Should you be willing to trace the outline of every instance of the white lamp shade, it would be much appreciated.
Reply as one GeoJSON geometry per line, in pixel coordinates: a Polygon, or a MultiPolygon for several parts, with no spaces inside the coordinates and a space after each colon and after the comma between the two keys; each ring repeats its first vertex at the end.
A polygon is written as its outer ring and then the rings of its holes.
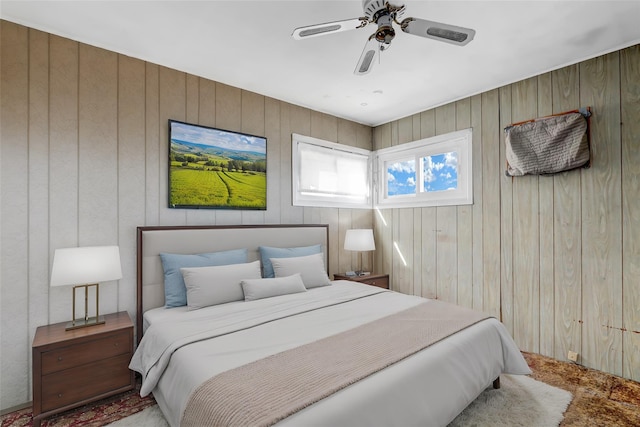
{"type": "Polygon", "coordinates": [[[121,279],[122,275],[119,250],[119,246],[96,246],[94,247],[84,247],[57,249],[54,255],[50,286],[57,286],[90,284],[121,279]]]}
{"type": "Polygon", "coordinates": [[[351,229],[346,231],[344,246],[344,250],[357,251],[368,251],[375,250],[375,244],[374,237],[372,229],[351,229]]]}

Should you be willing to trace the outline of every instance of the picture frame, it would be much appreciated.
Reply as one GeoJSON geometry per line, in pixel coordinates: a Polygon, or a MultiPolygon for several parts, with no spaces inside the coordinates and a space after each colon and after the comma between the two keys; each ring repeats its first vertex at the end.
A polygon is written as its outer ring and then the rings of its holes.
{"type": "Polygon", "coordinates": [[[168,208],[191,209],[220,209],[267,210],[266,151],[266,137],[200,125],[169,119],[168,125],[169,133],[169,154],[168,173],[169,177],[168,196],[168,208]]]}

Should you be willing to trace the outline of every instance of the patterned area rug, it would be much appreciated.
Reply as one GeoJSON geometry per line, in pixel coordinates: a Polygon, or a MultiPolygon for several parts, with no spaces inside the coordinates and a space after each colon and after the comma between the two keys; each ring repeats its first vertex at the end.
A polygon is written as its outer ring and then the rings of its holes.
{"type": "Polygon", "coordinates": [[[574,397],[565,414],[561,427],[580,427],[587,426],[610,427],[640,427],[640,383],[584,367],[576,364],[558,361],[548,357],[522,352],[533,372],[532,378],[571,392],[574,397]]]}
{"type": "MultiPolygon", "coordinates": [[[[574,397],[566,411],[559,427],[579,427],[588,426],[611,427],[640,427],[640,383],[624,379],[577,365],[558,361],[547,357],[529,353],[522,353],[533,371],[532,378],[550,385],[569,391],[574,397]]],[[[42,426],[47,427],[83,426],[90,427],[104,426],[144,410],[155,405],[153,397],[139,398],[138,389],[130,392],[102,401],[97,404],[84,406],[49,418],[43,421],[42,426]]],[[[15,427],[30,426],[32,422],[32,415],[30,407],[0,417],[2,427],[15,427]]],[[[144,427],[137,424],[136,427],[144,427]]]]}
{"type": "MultiPolygon", "coordinates": [[[[41,427],[101,427],[144,410],[145,408],[156,405],[156,403],[152,396],[140,398],[139,391],[140,384],[138,382],[138,387],[133,390],[101,401],[96,404],[87,405],[49,417],[42,421],[41,427]]],[[[32,426],[32,411],[30,407],[17,411],[13,412],[1,417],[1,427],[21,427],[32,426]]]]}

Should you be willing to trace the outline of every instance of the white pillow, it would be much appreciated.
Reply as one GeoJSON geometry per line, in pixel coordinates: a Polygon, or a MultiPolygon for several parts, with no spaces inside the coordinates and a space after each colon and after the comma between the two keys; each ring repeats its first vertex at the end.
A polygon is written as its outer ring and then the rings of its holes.
{"type": "Polygon", "coordinates": [[[240,283],[244,279],[256,279],[261,277],[260,260],[249,263],[193,268],[180,268],[186,287],[187,305],[189,310],[194,310],[208,306],[243,300],[244,294],[240,283]]]}
{"type": "Polygon", "coordinates": [[[244,292],[244,298],[246,301],[255,300],[277,296],[302,292],[306,292],[306,288],[303,282],[300,274],[295,274],[290,276],[273,278],[255,279],[242,280],[241,285],[244,292]]]}
{"type": "Polygon", "coordinates": [[[307,289],[323,286],[330,285],[330,281],[325,269],[323,257],[323,253],[318,253],[312,255],[290,258],[271,258],[271,262],[273,266],[276,277],[283,277],[290,276],[299,272],[304,284],[307,289]]]}

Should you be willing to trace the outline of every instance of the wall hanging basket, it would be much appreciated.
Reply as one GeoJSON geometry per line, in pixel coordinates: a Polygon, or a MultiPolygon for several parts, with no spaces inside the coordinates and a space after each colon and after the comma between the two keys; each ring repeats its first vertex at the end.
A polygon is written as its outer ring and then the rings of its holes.
{"type": "Polygon", "coordinates": [[[507,165],[506,176],[512,176],[552,174],[578,168],[590,167],[589,127],[590,107],[587,107],[554,115],[509,125],[505,130],[506,155],[507,165]]]}

